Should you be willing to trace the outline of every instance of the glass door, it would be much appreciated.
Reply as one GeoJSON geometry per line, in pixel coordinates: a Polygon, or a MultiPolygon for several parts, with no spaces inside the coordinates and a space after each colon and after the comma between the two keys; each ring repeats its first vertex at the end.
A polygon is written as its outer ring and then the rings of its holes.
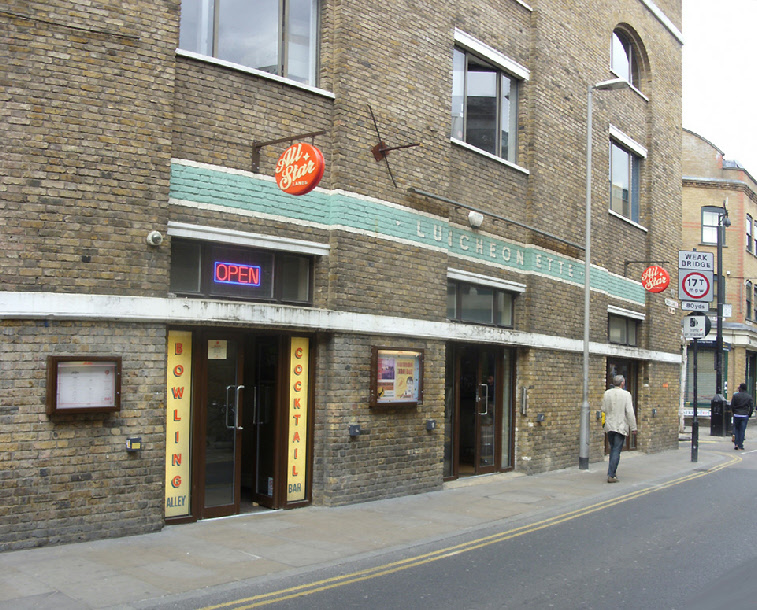
{"type": "Polygon", "coordinates": [[[277,412],[279,383],[278,378],[280,350],[280,337],[257,336],[253,344],[252,387],[249,398],[252,402],[251,428],[249,432],[252,479],[252,500],[260,505],[272,508],[278,506],[276,478],[277,438],[277,412]]]}
{"type": "MultiPolygon", "coordinates": [[[[612,387],[613,383],[613,376],[622,374],[626,381],[625,389],[631,393],[634,410],[634,414],[638,422],[638,408],[637,399],[638,395],[637,388],[638,366],[636,361],[620,359],[614,359],[608,358],[607,363],[607,368],[606,389],[612,387]]],[[[629,433],[623,450],[637,450],[637,437],[629,433]]],[[[607,442],[605,444],[606,449],[605,452],[609,455],[609,446],[607,442]]]]}
{"type": "Polygon", "coordinates": [[[241,378],[242,364],[242,354],[236,339],[209,336],[206,341],[205,379],[204,440],[203,480],[203,518],[234,514],[239,511],[241,480],[241,442],[242,394],[245,388],[241,378]]]}
{"type": "Polygon", "coordinates": [[[501,385],[499,379],[500,371],[497,365],[498,359],[496,350],[476,347],[462,347],[456,349],[457,393],[457,470],[458,475],[487,473],[496,471],[497,414],[501,404],[501,385]]]}

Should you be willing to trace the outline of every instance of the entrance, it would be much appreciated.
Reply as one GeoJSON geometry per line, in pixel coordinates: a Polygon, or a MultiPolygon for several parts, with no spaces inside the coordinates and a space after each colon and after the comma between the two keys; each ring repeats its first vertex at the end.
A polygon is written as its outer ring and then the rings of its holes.
{"type": "Polygon", "coordinates": [[[277,509],[281,501],[277,492],[282,483],[277,475],[279,455],[283,452],[280,431],[282,396],[280,373],[283,368],[281,358],[286,338],[281,336],[230,334],[219,332],[199,332],[197,402],[194,409],[197,414],[194,438],[196,473],[194,479],[197,492],[195,514],[202,519],[247,512],[257,505],[277,509]]]}
{"type": "Polygon", "coordinates": [[[500,348],[473,346],[447,346],[447,386],[445,462],[445,477],[452,478],[460,476],[484,474],[506,469],[512,466],[512,422],[511,360],[509,353],[500,348]]]}
{"type": "MultiPolygon", "coordinates": [[[[612,380],[615,375],[623,375],[626,381],[625,389],[631,393],[634,410],[634,414],[638,423],[638,406],[637,402],[638,392],[638,364],[636,361],[620,359],[607,359],[607,367],[606,388],[612,387],[612,380]]],[[[625,443],[624,450],[637,450],[637,437],[629,433],[625,443]]],[[[609,455],[609,445],[605,439],[605,453],[609,455]]]]}

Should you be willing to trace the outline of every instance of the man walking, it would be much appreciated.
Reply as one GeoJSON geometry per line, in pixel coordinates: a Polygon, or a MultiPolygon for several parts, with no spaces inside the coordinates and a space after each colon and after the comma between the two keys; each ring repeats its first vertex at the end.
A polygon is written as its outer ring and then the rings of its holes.
{"type": "Polygon", "coordinates": [[[618,481],[616,473],[622,448],[629,433],[636,435],[637,431],[637,426],[630,392],[625,390],[625,378],[621,375],[615,375],[613,379],[613,386],[605,392],[602,403],[602,412],[605,416],[605,428],[610,449],[607,483],[614,483],[618,481]]]}
{"type": "Polygon", "coordinates": [[[743,445],[747,423],[753,412],[754,408],[752,397],[747,391],[747,387],[745,383],[741,383],[738,387],[738,391],[733,396],[731,402],[733,417],[733,426],[734,450],[745,450],[743,445]]]}

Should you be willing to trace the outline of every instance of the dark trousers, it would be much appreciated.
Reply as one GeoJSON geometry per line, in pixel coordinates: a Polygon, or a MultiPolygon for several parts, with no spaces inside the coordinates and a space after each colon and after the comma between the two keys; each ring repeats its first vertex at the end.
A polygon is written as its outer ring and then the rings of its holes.
{"type": "Polygon", "coordinates": [[[744,444],[745,432],[748,421],[748,417],[733,416],[733,423],[734,445],[740,449],[744,449],[743,442],[744,444]]]}
{"type": "Polygon", "coordinates": [[[610,450],[608,469],[608,477],[615,477],[620,458],[620,454],[625,443],[626,436],[617,432],[611,431],[607,431],[607,437],[610,450]]]}

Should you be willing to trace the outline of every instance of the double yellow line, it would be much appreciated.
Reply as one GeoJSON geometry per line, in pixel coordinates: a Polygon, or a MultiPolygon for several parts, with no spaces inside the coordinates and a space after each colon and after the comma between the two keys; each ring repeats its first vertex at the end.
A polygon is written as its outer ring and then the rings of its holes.
{"type": "Polygon", "coordinates": [[[207,607],[202,610],[217,610],[229,608],[236,610],[246,610],[300,597],[395,573],[415,567],[471,551],[570,521],[617,505],[718,471],[742,461],[740,457],[729,455],[727,461],[706,470],[696,471],[664,483],[635,491],[582,508],[527,525],[406,559],[347,574],[247,598],[207,607]]]}

